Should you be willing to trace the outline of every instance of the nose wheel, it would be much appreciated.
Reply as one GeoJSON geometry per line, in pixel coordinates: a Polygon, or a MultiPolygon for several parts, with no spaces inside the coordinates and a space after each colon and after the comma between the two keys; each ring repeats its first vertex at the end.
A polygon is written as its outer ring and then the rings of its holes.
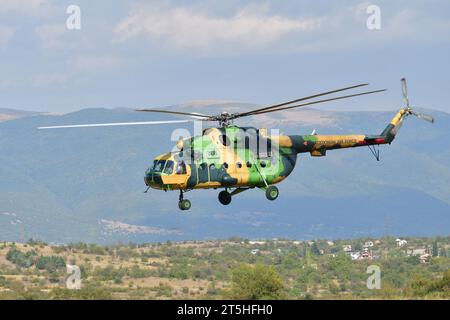
{"type": "Polygon", "coordinates": [[[191,203],[188,199],[184,199],[183,196],[183,192],[184,191],[180,190],[179,202],[178,205],[179,209],[183,211],[188,210],[191,208],[191,203]]]}
{"type": "Polygon", "coordinates": [[[189,210],[191,207],[191,202],[189,200],[185,199],[181,201],[179,201],[178,205],[180,210],[189,210]]]}

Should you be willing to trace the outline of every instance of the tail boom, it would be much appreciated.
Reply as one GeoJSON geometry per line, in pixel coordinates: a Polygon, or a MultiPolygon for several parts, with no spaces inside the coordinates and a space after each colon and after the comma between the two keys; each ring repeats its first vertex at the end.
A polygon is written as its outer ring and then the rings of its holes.
{"type": "Polygon", "coordinates": [[[285,145],[281,145],[279,146],[290,147],[297,153],[309,153],[313,156],[325,156],[327,150],[358,147],[374,145],[389,144],[393,141],[397,133],[401,126],[404,119],[408,114],[407,109],[401,109],[399,111],[380,135],[301,135],[287,136],[286,139],[281,139],[280,142],[283,141],[285,145]]]}
{"type": "Polygon", "coordinates": [[[400,109],[388,125],[384,130],[381,135],[382,136],[390,143],[394,140],[396,135],[401,127],[406,116],[408,116],[408,109],[400,109]]]}

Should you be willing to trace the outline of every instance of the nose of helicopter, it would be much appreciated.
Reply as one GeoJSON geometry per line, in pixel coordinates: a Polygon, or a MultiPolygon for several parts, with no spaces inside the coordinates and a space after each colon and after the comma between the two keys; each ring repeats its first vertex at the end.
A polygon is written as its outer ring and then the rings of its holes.
{"type": "Polygon", "coordinates": [[[147,170],[144,177],[145,184],[149,187],[155,188],[159,188],[162,186],[162,182],[161,173],[159,172],[154,172],[150,170],[147,170]]]}

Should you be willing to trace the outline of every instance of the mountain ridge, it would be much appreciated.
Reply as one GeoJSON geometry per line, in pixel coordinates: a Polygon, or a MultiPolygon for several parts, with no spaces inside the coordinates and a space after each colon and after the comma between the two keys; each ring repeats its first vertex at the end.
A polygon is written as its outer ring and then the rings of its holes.
{"type": "MultiPolygon", "coordinates": [[[[246,237],[290,237],[300,239],[319,237],[355,237],[360,234],[383,235],[387,229],[396,234],[432,235],[449,233],[450,229],[450,175],[450,114],[438,111],[429,111],[437,118],[436,125],[431,125],[413,118],[408,119],[392,146],[382,146],[382,162],[376,162],[366,148],[331,151],[322,159],[312,158],[307,155],[299,156],[298,165],[291,176],[279,186],[281,193],[277,202],[266,202],[263,193],[258,190],[249,191],[237,196],[229,207],[222,207],[217,200],[217,190],[197,191],[186,194],[193,204],[192,210],[187,213],[180,213],[177,207],[178,194],[153,190],[144,195],[143,173],[155,156],[171,149],[176,141],[170,141],[171,131],[179,126],[162,126],[52,130],[36,130],[40,126],[85,123],[139,121],[178,119],[169,115],[153,115],[122,108],[112,109],[95,108],[59,115],[40,114],[0,123],[0,233],[5,240],[18,240],[22,237],[62,242],[157,241],[229,237],[236,235],[246,237]],[[143,227],[148,233],[131,234],[108,231],[102,220],[122,223],[125,228],[143,227]],[[386,217],[392,220],[390,228],[384,228],[386,217]]],[[[288,111],[280,118],[240,120],[236,124],[260,126],[281,123],[280,131],[291,134],[307,134],[316,128],[319,134],[380,133],[396,112],[348,112],[304,110],[299,117],[288,111]],[[312,123],[301,122],[298,117],[305,119],[311,114],[319,121],[312,123]]],[[[221,110],[225,105],[214,105],[209,110],[221,110]]],[[[180,126],[191,130],[191,124],[180,126]]]]}

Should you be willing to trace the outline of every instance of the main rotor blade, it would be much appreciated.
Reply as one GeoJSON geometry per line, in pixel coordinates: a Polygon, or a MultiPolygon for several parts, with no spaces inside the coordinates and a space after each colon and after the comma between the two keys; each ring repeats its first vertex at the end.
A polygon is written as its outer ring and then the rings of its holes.
{"type": "Polygon", "coordinates": [[[185,115],[190,116],[196,118],[210,118],[211,116],[203,114],[191,112],[172,111],[167,110],[155,109],[138,109],[135,111],[142,112],[149,112],[164,113],[168,114],[185,115]]]}
{"type": "Polygon", "coordinates": [[[125,126],[148,125],[171,124],[192,122],[194,120],[175,120],[171,121],[155,121],[139,122],[135,122],[113,123],[108,123],[86,124],[72,125],[52,126],[40,127],[36,128],[39,130],[48,129],[53,129],[74,128],[97,127],[121,126],[125,126]]]}
{"type": "Polygon", "coordinates": [[[360,87],[369,85],[367,84],[369,83],[364,83],[362,84],[356,85],[343,88],[330,91],[313,95],[297,99],[282,103],[266,107],[261,108],[246,112],[240,113],[236,116],[241,117],[251,115],[257,113],[268,110],[277,108],[294,103],[311,99],[318,97],[335,93],[360,87]]]}
{"type": "Polygon", "coordinates": [[[379,90],[364,92],[362,93],[343,96],[327,99],[315,101],[297,105],[274,109],[260,112],[252,114],[250,115],[256,115],[273,112],[278,111],[286,110],[296,108],[322,103],[337,100],[345,99],[353,97],[365,95],[382,92],[386,91],[386,89],[381,89],[383,90],[379,90]]]}

